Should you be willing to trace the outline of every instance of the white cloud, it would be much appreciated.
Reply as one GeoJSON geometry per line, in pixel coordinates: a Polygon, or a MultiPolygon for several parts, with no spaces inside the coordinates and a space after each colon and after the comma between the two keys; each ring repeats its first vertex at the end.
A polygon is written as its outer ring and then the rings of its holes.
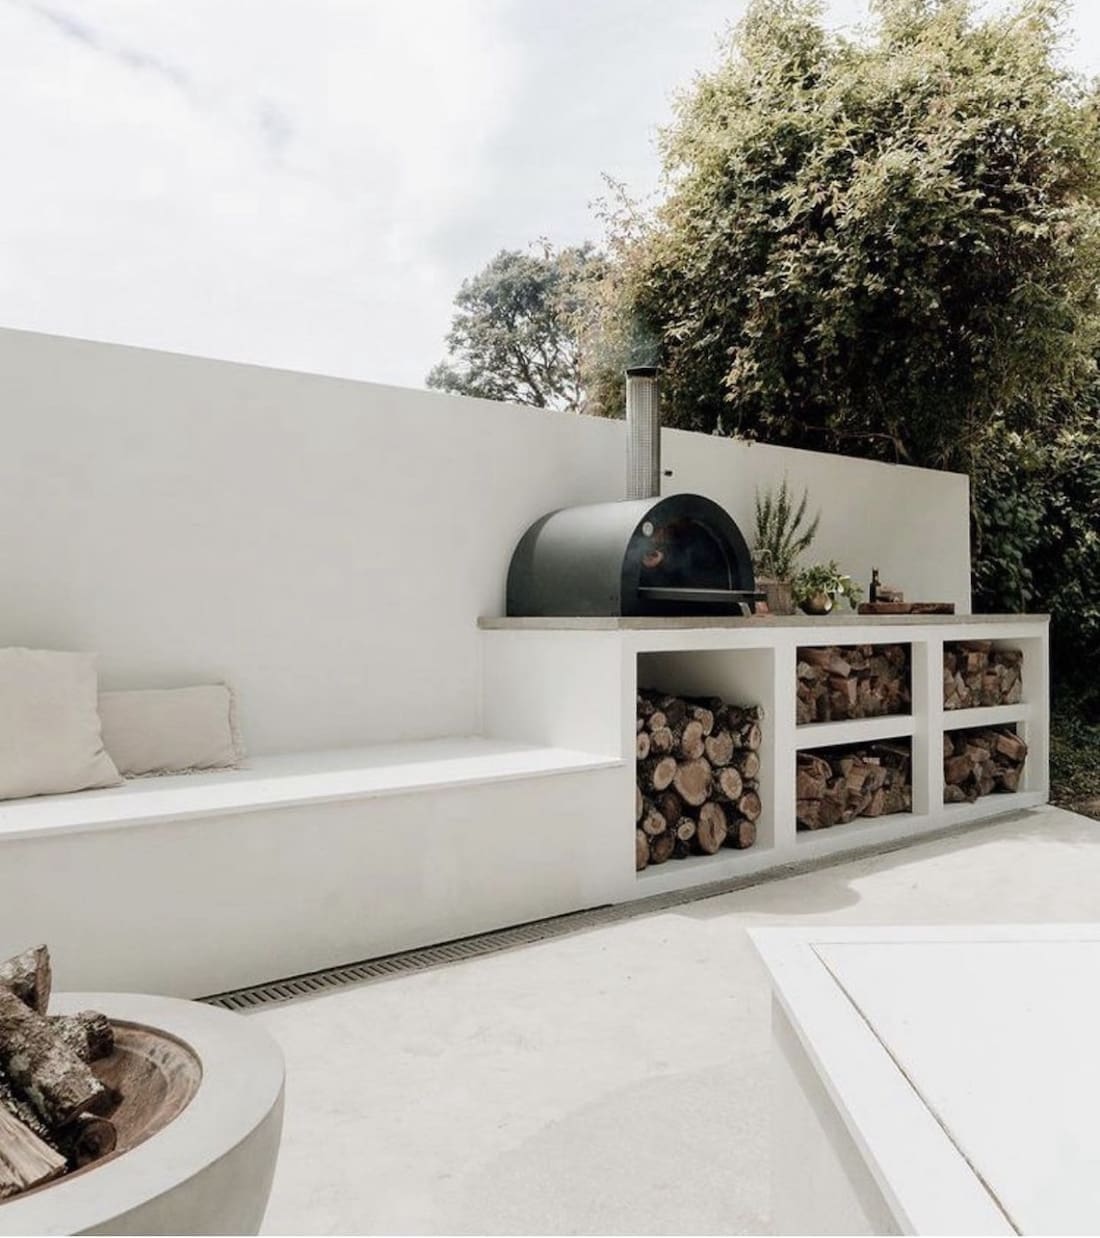
{"type": "Polygon", "coordinates": [[[442,217],[483,204],[487,144],[507,116],[517,54],[500,40],[495,4],[307,4],[278,0],[150,5],[113,0],[77,5],[56,0],[49,10],[9,5],[0,10],[0,35],[8,62],[0,87],[0,106],[10,119],[0,143],[8,190],[0,207],[0,320],[16,325],[330,371],[418,380],[402,354],[428,322],[437,341],[445,328],[456,275],[433,255],[432,235],[442,217]]]}
{"type": "MultiPolygon", "coordinates": [[[[0,108],[7,119],[0,138],[6,190],[0,197],[0,324],[417,385],[440,354],[456,285],[502,246],[521,246],[540,235],[573,242],[598,231],[589,207],[607,171],[642,193],[656,184],[655,128],[668,119],[670,94],[713,60],[719,33],[745,6],[738,0],[273,0],[0,0],[0,108]]],[[[1079,0],[1074,64],[1096,68],[1100,5],[1079,0]]],[[[867,0],[832,0],[830,18],[841,25],[862,20],[867,0]]]]}

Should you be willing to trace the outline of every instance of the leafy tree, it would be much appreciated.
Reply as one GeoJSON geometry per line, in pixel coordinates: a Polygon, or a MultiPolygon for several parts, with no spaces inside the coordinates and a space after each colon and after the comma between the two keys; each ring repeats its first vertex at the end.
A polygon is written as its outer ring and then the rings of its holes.
{"type": "Polygon", "coordinates": [[[447,339],[448,359],[435,366],[427,377],[427,386],[454,393],[570,411],[584,411],[587,402],[579,319],[587,285],[604,275],[604,259],[588,244],[556,250],[544,242],[538,252],[500,251],[478,275],[464,281],[455,299],[456,312],[447,339]]]}
{"type": "MultiPolygon", "coordinates": [[[[1013,11],[984,17],[976,0],[876,0],[871,30],[856,39],[829,33],[813,0],[754,0],[716,70],[697,79],[662,140],[668,192],[656,210],[644,216],[620,203],[608,215],[613,268],[593,299],[593,312],[616,363],[637,337],[655,339],[665,371],[664,405],[670,421],[683,427],[966,472],[971,478],[975,602],[982,608],[1051,610],[1063,785],[1100,794],[1100,685],[1093,674],[1100,650],[1100,96],[1058,64],[1062,0],[1020,0],[1013,11]]],[[[594,388],[610,390],[610,364],[589,378],[594,388]]]]}
{"type": "Polygon", "coordinates": [[[1089,377],[1099,337],[1096,276],[1100,259],[1100,129],[1096,98],[1056,64],[1060,3],[1028,0],[1006,15],[979,19],[970,0],[878,0],[872,34],[857,40],[828,33],[814,0],[755,0],[717,70],[698,79],[662,142],[670,192],[644,228],[625,246],[614,309],[623,323],[643,322],[661,344],[669,419],[682,426],[933,466],[967,467],[990,433],[1047,427],[1060,397],[1070,398],[1089,377]]]}

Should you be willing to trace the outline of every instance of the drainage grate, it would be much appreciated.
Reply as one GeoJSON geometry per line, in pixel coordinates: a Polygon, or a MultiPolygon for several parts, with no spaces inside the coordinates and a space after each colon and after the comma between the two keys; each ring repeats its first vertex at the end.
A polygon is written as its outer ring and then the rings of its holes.
{"type": "Polygon", "coordinates": [[[245,1011],[270,1004],[281,1003],[342,987],[374,981],[401,974],[450,964],[559,936],[585,928],[605,924],[622,917],[615,914],[622,909],[606,907],[529,923],[511,928],[370,960],[347,964],[274,982],[202,998],[206,1003],[237,1011],[245,1011]]]}
{"type": "Polygon", "coordinates": [[[819,869],[833,867],[953,836],[958,837],[997,824],[996,819],[985,819],[962,826],[950,826],[915,837],[903,838],[790,864],[761,872],[612,906],[601,907],[370,960],[361,961],[203,998],[203,1002],[239,1012],[319,994],[338,988],[372,982],[407,973],[447,965],[595,927],[601,927],[705,899],[717,897],[755,885],[769,883],[819,869]]]}

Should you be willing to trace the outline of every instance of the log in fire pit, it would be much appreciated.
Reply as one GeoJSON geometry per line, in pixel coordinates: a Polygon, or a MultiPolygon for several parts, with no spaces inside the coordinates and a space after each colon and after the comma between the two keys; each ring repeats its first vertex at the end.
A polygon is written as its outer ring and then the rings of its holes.
{"type": "Polygon", "coordinates": [[[0,1234],[55,1233],[257,1233],[269,1191],[281,1128],[283,1067],[279,1052],[266,1034],[247,1019],[195,1003],[131,994],[61,995],[51,1003],[50,961],[45,947],[37,947],[0,964],[0,1234]]]}

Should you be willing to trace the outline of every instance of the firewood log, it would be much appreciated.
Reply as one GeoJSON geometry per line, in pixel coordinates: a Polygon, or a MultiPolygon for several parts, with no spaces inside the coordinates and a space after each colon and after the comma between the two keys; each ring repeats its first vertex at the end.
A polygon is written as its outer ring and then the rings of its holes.
{"type": "Polygon", "coordinates": [[[649,863],[654,865],[666,862],[672,855],[675,849],[677,840],[674,830],[667,830],[649,840],[649,863]]]}
{"type": "Polygon", "coordinates": [[[677,772],[677,761],[672,755],[649,759],[638,765],[638,780],[645,794],[658,793],[667,789],[672,784],[677,772]]]}
{"type": "Polygon", "coordinates": [[[831,648],[800,648],[797,652],[798,659],[804,664],[818,668],[827,668],[834,652],[831,648]]]}
{"type": "Polygon", "coordinates": [[[993,648],[990,642],[949,642],[944,647],[943,703],[946,710],[1018,703],[1022,698],[1022,650],[993,648]]]}
{"type": "Polygon", "coordinates": [[[657,809],[661,814],[670,828],[675,826],[684,815],[684,803],[674,790],[668,790],[659,794],[654,801],[657,809]]]}
{"type": "Polygon", "coordinates": [[[757,828],[756,823],[745,818],[740,818],[730,825],[726,843],[738,849],[747,849],[755,844],[757,837],[757,828]]]}
{"type": "Polygon", "coordinates": [[[799,725],[841,719],[909,713],[911,698],[908,671],[908,654],[905,646],[895,644],[880,646],[855,646],[798,649],[796,665],[796,719],[799,725]]]}
{"type": "Polygon", "coordinates": [[[712,782],[711,768],[705,758],[680,762],[676,766],[673,782],[676,791],[685,803],[694,807],[701,807],[709,798],[712,782]]]}
{"type": "Polygon", "coordinates": [[[63,1129],[60,1136],[63,1145],[74,1168],[80,1168],[110,1154],[117,1147],[117,1131],[113,1122],[106,1118],[90,1114],[81,1114],[63,1129]]]}
{"type": "Polygon", "coordinates": [[[673,753],[675,741],[673,732],[668,726],[657,728],[649,732],[651,752],[655,755],[668,755],[673,753]]]}
{"type": "Polygon", "coordinates": [[[665,728],[669,726],[667,715],[663,712],[659,710],[654,710],[647,718],[646,723],[647,729],[651,731],[665,728]]]}
{"type": "Polygon", "coordinates": [[[753,750],[743,750],[735,754],[733,763],[744,779],[751,780],[759,776],[761,763],[758,752],[753,750]]]}
{"type": "Polygon", "coordinates": [[[697,824],[695,820],[689,816],[685,815],[679,818],[672,828],[679,842],[687,843],[696,837],[697,831],[697,824]]]}
{"type": "Polygon", "coordinates": [[[640,786],[636,782],[635,812],[636,824],[640,823],[645,807],[646,802],[640,786]]]}
{"type": "Polygon", "coordinates": [[[52,975],[48,948],[44,945],[40,945],[0,963],[0,985],[6,986],[22,1001],[41,1015],[47,1011],[51,989],[52,975]]]}
{"type": "Polygon", "coordinates": [[[650,804],[644,813],[641,822],[641,831],[648,836],[653,837],[665,831],[668,827],[668,823],[665,818],[654,805],[650,804]]]}
{"type": "Polygon", "coordinates": [[[1005,767],[999,770],[999,776],[1003,789],[1008,792],[1015,792],[1019,789],[1019,785],[1022,775],[1022,767],[1005,767]]]}
{"type": "Polygon", "coordinates": [[[973,770],[973,761],[969,755],[964,753],[959,755],[950,757],[945,761],[944,770],[945,781],[952,785],[959,785],[967,779],[973,770]]]}
{"type": "Polygon", "coordinates": [[[682,698],[670,695],[665,695],[659,698],[659,707],[664,711],[667,720],[665,724],[673,728],[678,727],[685,719],[688,707],[686,701],[682,698]]]}
{"type": "Polygon", "coordinates": [[[691,761],[699,759],[704,755],[705,747],[705,737],[702,723],[695,719],[688,719],[683,725],[679,732],[677,746],[678,753],[686,760],[691,761]]]}
{"type": "Polygon", "coordinates": [[[718,851],[726,840],[728,830],[726,814],[721,804],[710,799],[699,808],[696,838],[696,845],[703,854],[712,855],[718,851]]]}
{"type": "Polygon", "coordinates": [[[0,988],[0,1065],[14,1085],[20,1089],[43,1119],[51,1126],[59,1126],[85,1110],[94,1110],[109,1098],[109,1093],[85,1064],[53,1029],[47,1019],[29,1008],[7,988],[0,988]]]}
{"type": "Polygon", "coordinates": [[[97,1011],[85,1010],[73,1015],[49,1016],[49,1023],[57,1035],[85,1062],[93,1062],[110,1055],[114,1047],[114,1031],[111,1022],[105,1015],[97,1011]]]}
{"type": "Polygon", "coordinates": [[[1013,762],[1022,762],[1028,751],[1027,744],[1016,735],[1010,732],[1006,731],[998,734],[995,743],[995,751],[1007,757],[1013,762]]]}
{"type": "Polygon", "coordinates": [[[755,752],[761,747],[763,737],[762,729],[758,723],[752,722],[740,732],[740,747],[755,752]]]}
{"type": "Polygon", "coordinates": [[[644,760],[649,757],[651,746],[651,738],[649,733],[645,731],[636,733],[636,760],[644,760]]]}
{"type": "Polygon", "coordinates": [[[44,1121],[30,1103],[11,1082],[4,1071],[0,1069],[0,1107],[4,1108],[14,1117],[39,1138],[57,1150],[57,1145],[52,1128],[44,1121]]]}
{"type": "Polygon", "coordinates": [[[715,798],[721,801],[736,803],[740,799],[744,789],[744,781],[736,768],[729,766],[718,769],[715,773],[715,781],[716,785],[712,792],[715,798]]]}
{"type": "Polygon", "coordinates": [[[636,871],[641,871],[648,865],[649,859],[649,845],[647,837],[641,830],[636,830],[636,871]]]}
{"type": "Polygon", "coordinates": [[[738,812],[747,819],[753,822],[757,821],[762,812],[762,804],[758,793],[754,790],[746,790],[737,802],[738,812]]]}
{"type": "Polygon", "coordinates": [[[796,818],[799,825],[812,830],[820,827],[821,823],[820,817],[822,798],[820,797],[811,800],[799,799],[796,804],[796,818]]]}
{"type": "Polygon", "coordinates": [[[67,1167],[66,1158],[26,1127],[5,1108],[0,1105],[0,1200],[7,1199],[23,1191],[50,1181],[64,1173],[67,1167]]]}
{"type": "Polygon", "coordinates": [[[800,800],[820,800],[824,795],[831,772],[829,765],[808,753],[799,753],[797,757],[796,782],[796,797],[800,800]],[[822,764],[825,768],[821,769],[822,764]]]}
{"type": "Polygon", "coordinates": [[[692,705],[688,711],[688,716],[700,725],[704,737],[712,735],[715,725],[715,715],[713,710],[701,705],[692,705]]]}
{"type": "Polygon", "coordinates": [[[733,758],[735,748],[734,739],[732,733],[724,728],[708,735],[704,742],[705,755],[712,767],[719,767],[728,766],[733,758]]]}

